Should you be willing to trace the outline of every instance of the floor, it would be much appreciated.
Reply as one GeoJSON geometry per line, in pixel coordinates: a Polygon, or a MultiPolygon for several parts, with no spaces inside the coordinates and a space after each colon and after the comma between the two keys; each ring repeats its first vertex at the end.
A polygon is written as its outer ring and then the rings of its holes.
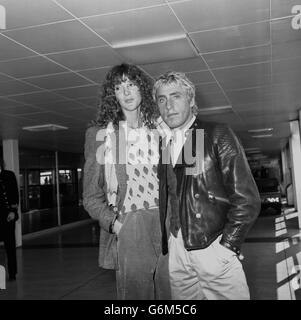
{"type": "MultiPolygon", "coordinates": [[[[113,271],[101,269],[97,267],[99,227],[94,222],[90,221],[83,225],[23,241],[23,247],[17,250],[19,271],[16,282],[6,282],[6,289],[0,291],[0,300],[14,300],[19,299],[30,300],[34,299],[45,300],[116,300],[115,283],[115,275],[113,271]]],[[[286,209],[281,216],[265,216],[259,217],[250,232],[243,246],[244,259],[243,264],[247,277],[252,300],[301,300],[299,265],[301,270],[301,233],[298,227],[298,220],[294,209],[286,209]]],[[[1,261],[3,257],[3,248],[0,247],[1,261]]]]}

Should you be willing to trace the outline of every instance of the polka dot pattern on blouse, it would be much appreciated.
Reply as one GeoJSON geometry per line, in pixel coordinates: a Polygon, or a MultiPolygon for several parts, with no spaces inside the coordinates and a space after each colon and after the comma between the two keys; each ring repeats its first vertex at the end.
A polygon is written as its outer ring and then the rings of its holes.
{"type": "Polygon", "coordinates": [[[123,207],[121,211],[122,213],[139,210],[140,209],[149,209],[158,207],[159,203],[159,190],[157,172],[157,167],[159,159],[158,147],[158,143],[151,131],[145,127],[137,129],[130,129],[128,133],[127,146],[127,157],[126,170],[128,178],[127,185],[127,191],[123,207]]]}

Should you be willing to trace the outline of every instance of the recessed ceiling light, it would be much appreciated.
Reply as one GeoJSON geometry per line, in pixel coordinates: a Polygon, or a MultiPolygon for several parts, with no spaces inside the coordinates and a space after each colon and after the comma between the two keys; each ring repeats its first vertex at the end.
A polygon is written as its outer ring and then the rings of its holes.
{"type": "Polygon", "coordinates": [[[198,113],[203,114],[209,115],[210,114],[216,114],[227,113],[232,111],[232,107],[229,105],[225,105],[227,106],[220,106],[208,108],[202,108],[198,109],[198,113]]]}
{"type": "Polygon", "coordinates": [[[252,157],[252,159],[257,160],[261,159],[265,159],[269,157],[266,155],[256,155],[252,157]]]}
{"type": "Polygon", "coordinates": [[[160,37],[144,39],[136,41],[129,41],[116,43],[112,45],[115,50],[126,59],[132,63],[139,64],[154,63],[158,62],[175,60],[193,58],[199,56],[195,49],[191,44],[185,34],[181,34],[179,35],[173,35],[164,37],[160,37]]]}
{"type": "Polygon", "coordinates": [[[4,6],[2,5],[0,5],[0,30],[5,30],[6,28],[6,10],[4,6]]]}
{"type": "Polygon", "coordinates": [[[249,147],[251,148],[246,148],[243,150],[247,151],[251,151],[260,150],[260,148],[256,147],[249,147]]]}
{"type": "Polygon", "coordinates": [[[155,37],[146,39],[130,41],[122,41],[118,43],[113,44],[112,46],[114,49],[118,49],[131,47],[142,46],[152,44],[159,43],[176,40],[184,39],[186,38],[186,34],[178,34],[180,35],[175,35],[160,37],[155,37]]]}
{"type": "Polygon", "coordinates": [[[265,132],[269,132],[273,130],[273,128],[263,128],[261,129],[252,129],[247,131],[251,133],[265,132]]]}
{"type": "Polygon", "coordinates": [[[30,126],[24,127],[21,129],[34,132],[47,131],[52,131],[65,130],[69,128],[64,126],[53,124],[44,124],[46,125],[42,125],[30,126]]]}
{"type": "Polygon", "coordinates": [[[261,135],[256,135],[250,136],[253,138],[266,138],[274,136],[271,134],[263,134],[261,135]]]}
{"type": "Polygon", "coordinates": [[[246,151],[246,153],[251,154],[256,154],[261,153],[261,150],[248,150],[250,151],[246,151]]]}

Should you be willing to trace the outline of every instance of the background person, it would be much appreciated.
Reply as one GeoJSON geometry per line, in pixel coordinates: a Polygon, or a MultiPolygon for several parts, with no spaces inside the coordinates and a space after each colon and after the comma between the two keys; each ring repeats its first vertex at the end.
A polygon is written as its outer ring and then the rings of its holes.
{"type": "Polygon", "coordinates": [[[16,177],[13,171],[5,170],[4,167],[4,163],[2,158],[0,158],[0,240],[4,242],[5,249],[6,253],[7,263],[7,268],[9,276],[10,281],[16,280],[17,268],[16,246],[15,231],[15,223],[19,218],[18,214],[19,194],[17,182],[16,177]]]}

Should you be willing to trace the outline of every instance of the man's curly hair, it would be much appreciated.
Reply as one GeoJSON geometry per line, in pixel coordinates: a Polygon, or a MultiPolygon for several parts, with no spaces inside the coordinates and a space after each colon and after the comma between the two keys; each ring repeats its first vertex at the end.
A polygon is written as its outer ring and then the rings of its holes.
{"type": "Polygon", "coordinates": [[[98,109],[96,119],[90,124],[105,128],[111,121],[114,126],[118,126],[119,121],[126,120],[121,108],[116,98],[115,91],[115,85],[120,84],[125,77],[132,81],[139,88],[142,99],[140,109],[140,121],[149,128],[151,129],[155,127],[155,121],[159,115],[158,109],[152,97],[152,88],[153,82],[151,78],[137,66],[124,63],[123,64],[115,66],[108,72],[101,88],[100,95],[100,100],[97,109],[98,109]]]}

